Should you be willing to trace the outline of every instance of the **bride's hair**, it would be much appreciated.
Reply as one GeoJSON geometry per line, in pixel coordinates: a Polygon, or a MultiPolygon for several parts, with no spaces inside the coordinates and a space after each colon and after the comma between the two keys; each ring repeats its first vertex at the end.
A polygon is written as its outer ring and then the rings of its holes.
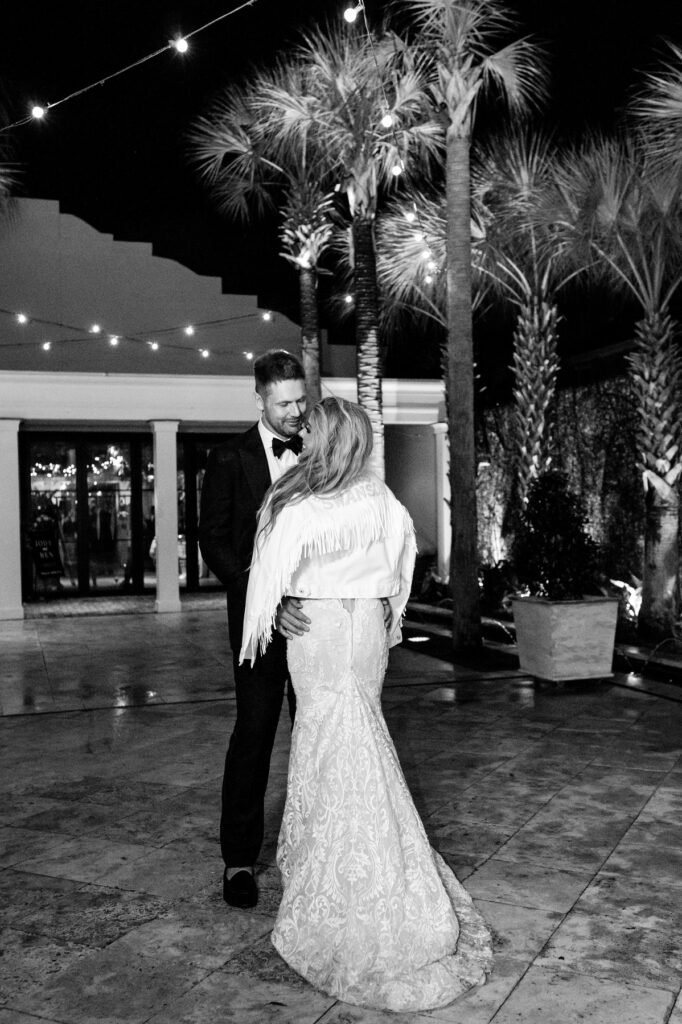
{"type": "Polygon", "coordinates": [[[298,503],[311,494],[322,496],[342,491],[355,482],[365,467],[372,450],[373,442],[371,423],[365,411],[357,404],[335,397],[326,397],[314,406],[308,418],[308,432],[304,439],[304,448],[296,465],[284,473],[269,489],[260,510],[260,532],[265,536],[270,532],[279,514],[285,506],[298,503]]]}

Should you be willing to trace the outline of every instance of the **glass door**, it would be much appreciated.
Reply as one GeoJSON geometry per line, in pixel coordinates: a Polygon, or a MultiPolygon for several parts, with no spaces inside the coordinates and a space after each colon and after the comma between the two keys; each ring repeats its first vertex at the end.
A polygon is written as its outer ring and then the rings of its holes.
{"type": "Polygon", "coordinates": [[[87,445],[85,470],[87,475],[87,510],[88,564],[90,587],[94,592],[125,588],[132,583],[133,566],[131,484],[131,455],[129,442],[112,443],[91,441],[87,445]]]}
{"type": "Polygon", "coordinates": [[[70,436],[27,434],[23,435],[23,565],[24,595],[26,599],[54,596],[109,594],[116,592],[142,593],[146,588],[153,589],[156,583],[153,556],[154,523],[152,446],[148,436],[75,435],[70,436]]]}
{"type": "Polygon", "coordinates": [[[23,525],[24,543],[24,580],[35,595],[74,591],[78,586],[78,540],[77,454],[75,445],[68,442],[35,441],[30,445],[28,491],[28,507],[24,509],[23,525]]]}

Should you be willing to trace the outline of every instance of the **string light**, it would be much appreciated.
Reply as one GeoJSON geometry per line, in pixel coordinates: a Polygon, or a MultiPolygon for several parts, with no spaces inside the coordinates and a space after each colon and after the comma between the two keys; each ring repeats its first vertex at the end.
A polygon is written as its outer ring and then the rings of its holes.
{"type": "Polygon", "coordinates": [[[184,328],[184,334],[188,336],[193,336],[195,332],[193,325],[189,325],[184,328]]]}
{"type": "Polygon", "coordinates": [[[46,341],[42,343],[42,349],[45,351],[49,351],[51,348],[51,343],[50,341],[46,341]]]}
{"type": "Polygon", "coordinates": [[[347,303],[345,304],[349,304],[353,303],[353,296],[350,294],[346,294],[343,300],[347,303]]]}
{"type": "Polygon", "coordinates": [[[43,118],[48,111],[95,88],[102,86],[111,80],[131,70],[173,48],[180,53],[185,53],[188,49],[188,41],[191,37],[221,21],[255,4],[258,0],[245,0],[245,2],[202,25],[192,31],[169,42],[165,45],[146,55],[130,64],[83,87],[53,102],[42,105],[37,104],[32,107],[30,115],[8,124],[0,127],[0,133],[28,123],[32,120],[43,118]]]}
{"type": "Polygon", "coordinates": [[[388,128],[392,127],[394,122],[393,118],[391,114],[387,112],[382,118],[380,123],[381,123],[382,127],[389,129],[388,128]]]}
{"type": "Polygon", "coordinates": [[[392,168],[391,167],[391,172],[394,177],[398,177],[403,173],[404,169],[404,165],[402,161],[397,162],[399,163],[394,164],[392,168]]]}
{"type": "Polygon", "coordinates": [[[101,333],[101,327],[100,325],[95,323],[90,328],[90,333],[94,334],[98,334],[101,333]]]}
{"type": "MultiPolygon", "coordinates": [[[[274,318],[272,311],[240,314],[213,320],[203,321],[195,325],[180,325],[151,329],[135,334],[108,334],[107,339],[109,346],[116,348],[123,342],[148,347],[155,353],[161,348],[187,353],[191,351],[198,352],[204,359],[212,355],[210,348],[192,348],[188,345],[166,342],[161,346],[155,338],[160,334],[195,334],[198,328],[210,328],[238,322],[258,319],[272,322],[274,318]]],[[[72,332],[73,336],[59,338],[46,344],[42,342],[26,340],[0,342],[0,350],[14,347],[23,349],[35,345],[48,351],[56,345],[61,346],[85,342],[87,336],[102,331],[101,327],[95,324],[85,327],[37,317],[29,318],[26,314],[6,309],[0,307],[0,315],[10,316],[17,324],[41,325],[49,328],[72,332]]],[[[232,352],[218,353],[219,358],[232,358],[232,352]]],[[[254,352],[243,352],[244,356],[250,360],[254,358],[254,352]]]]}
{"type": "Polygon", "coordinates": [[[355,22],[359,14],[364,9],[364,5],[362,2],[355,5],[357,6],[345,8],[343,16],[347,23],[351,24],[355,22]]]}

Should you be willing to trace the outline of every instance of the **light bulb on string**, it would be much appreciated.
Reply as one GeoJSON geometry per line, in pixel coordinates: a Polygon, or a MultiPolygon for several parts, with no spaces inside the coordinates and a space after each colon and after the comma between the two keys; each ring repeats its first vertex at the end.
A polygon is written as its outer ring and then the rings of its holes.
{"type": "Polygon", "coordinates": [[[430,250],[426,249],[427,250],[422,251],[422,258],[425,259],[429,260],[431,258],[431,254],[430,250]]]}
{"type": "Polygon", "coordinates": [[[353,296],[350,294],[346,294],[344,298],[345,303],[348,304],[352,304],[354,300],[353,301],[353,296]]]}
{"type": "Polygon", "coordinates": [[[262,319],[267,322],[271,321],[272,319],[272,313],[269,311],[267,311],[262,314],[262,319]]]}
{"type": "Polygon", "coordinates": [[[427,265],[427,266],[430,271],[434,271],[437,269],[437,265],[435,261],[431,259],[427,265]]]}
{"type": "Polygon", "coordinates": [[[184,332],[186,336],[193,336],[195,332],[195,328],[191,325],[189,325],[184,328],[184,332]]]}
{"type": "Polygon", "coordinates": [[[393,126],[394,120],[391,114],[387,112],[382,118],[380,123],[383,127],[387,129],[393,126]]]}
{"type": "Polygon", "coordinates": [[[49,351],[51,348],[51,343],[50,341],[46,341],[42,343],[42,349],[45,351],[49,351]]]}
{"type": "Polygon", "coordinates": [[[433,283],[433,277],[430,275],[426,275],[424,279],[425,283],[429,284],[433,283]]]}
{"type": "Polygon", "coordinates": [[[243,353],[246,359],[249,361],[253,360],[253,352],[249,351],[244,351],[243,353]]]}
{"type": "Polygon", "coordinates": [[[187,41],[184,37],[180,36],[171,41],[171,45],[175,48],[177,52],[183,54],[188,51],[189,45],[187,41]]]}
{"type": "Polygon", "coordinates": [[[94,324],[89,328],[90,333],[97,334],[101,333],[101,326],[98,324],[94,324]]]}
{"type": "Polygon", "coordinates": [[[21,313],[17,313],[16,318],[17,322],[22,325],[26,324],[28,322],[28,318],[25,314],[21,313]]]}
{"type": "Polygon", "coordinates": [[[406,211],[404,215],[408,223],[413,223],[416,219],[416,213],[413,211],[406,211]]]}
{"type": "Polygon", "coordinates": [[[347,23],[351,24],[355,22],[359,14],[363,10],[364,6],[363,3],[359,3],[355,6],[349,7],[344,10],[343,16],[347,23]]]}
{"type": "Polygon", "coordinates": [[[159,347],[159,346],[158,342],[154,341],[150,342],[149,343],[150,347],[152,351],[158,351],[159,347]]]}
{"type": "Polygon", "coordinates": [[[423,242],[425,240],[423,232],[419,231],[414,234],[414,239],[419,242],[423,242]]]}
{"type": "Polygon", "coordinates": [[[200,351],[202,358],[208,358],[210,354],[209,350],[207,349],[201,349],[200,351]]]}
{"type": "Polygon", "coordinates": [[[39,120],[43,118],[47,110],[42,106],[37,104],[31,108],[31,115],[34,119],[39,120]]]}
{"type": "Polygon", "coordinates": [[[392,166],[391,172],[394,177],[398,177],[402,174],[404,170],[404,166],[401,160],[392,166]]]}
{"type": "Polygon", "coordinates": [[[114,335],[110,336],[109,342],[111,346],[116,347],[119,343],[119,337],[114,335]]]}

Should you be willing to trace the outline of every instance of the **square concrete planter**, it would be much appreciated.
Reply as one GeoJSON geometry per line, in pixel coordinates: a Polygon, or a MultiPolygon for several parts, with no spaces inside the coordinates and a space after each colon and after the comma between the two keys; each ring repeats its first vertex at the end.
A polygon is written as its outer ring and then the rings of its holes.
{"type": "Polygon", "coordinates": [[[525,597],[512,599],[512,604],[520,666],[521,670],[540,679],[554,681],[611,677],[612,667],[618,607],[618,599],[597,597],[571,601],[550,601],[543,598],[525,597]]]}

